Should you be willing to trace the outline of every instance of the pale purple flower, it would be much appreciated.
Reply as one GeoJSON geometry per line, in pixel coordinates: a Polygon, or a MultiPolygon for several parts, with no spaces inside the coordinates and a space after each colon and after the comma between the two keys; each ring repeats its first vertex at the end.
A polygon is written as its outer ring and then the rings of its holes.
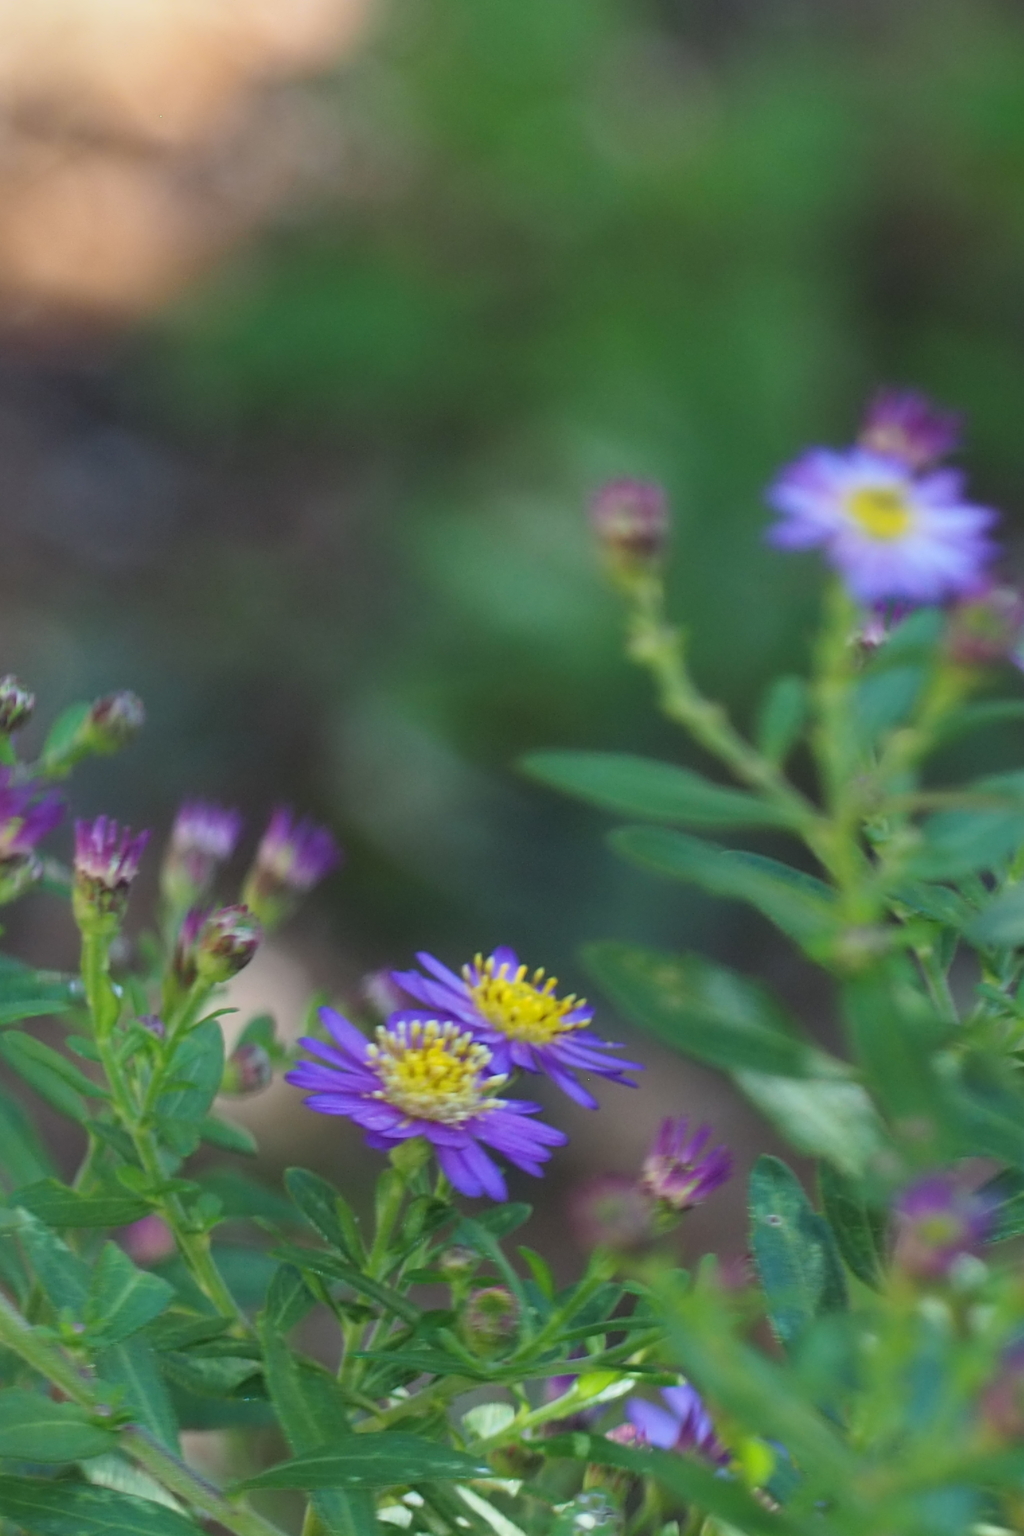
{"type": "Polygon", "coordinates": [[[858,445],[874,453],[899,460],[915,472],[931,467],[956,450],[960,443],[962,419],[959,413],[938,408],[923,394],[911,389],[885,388],[878,391],[868,406],[858,438],[858,445]]]}
{"type": "Polygon", "coordinates": [[[133,837],[129,828],[122,828],[111,818],[102,815],[91,821],[80,820],[75,822],[75,854],[74,863],[76,876],[95,883],[111,891],[130,886],[137,875],[141,858],[151,833],[146,829],[133,837]]]}
{"type": "Polygon", "coordinates": [[[540,1113],[540,1105],[495,1096],[507,1078],[492,1072],[492,1055],[486,1046],[456,1023],[410,1012],[396,1015],[368,1041],[355,1026],[331,1008],[322,1008],[318,1016],[331,1037],[331,1046],[308,1036],[299,1042],[314,1060],[300,1062],[285,1080],[309,1092],[305,1103],[316,1112],[349,1117],[365,1129],[369,1146],[388,1151],[414,1137],[424,1137],[433,1147],[441,1169],[454,1188],[471,1197],[485,1195],[498,1202],[507,1199],[505,1180],[483,1146],[495,1150],[520,1169],[537,1177],[552,1148],[568,1140],[562,1133],[529,1117],[540,1113]]]}
{"type": "Polygon", "coordinates": [[[646,1439],[650,1446],[679,1453],[692,1452],[718,1465],[726,1465],[731,1455],[718,1439],[711,1419],[698,1392],[689,1383],[680,1386],[663,1388],[660,1394],[666,1406],[662,1407],[634,1396],[626,1402],[626,1418],[646,1439]]]}
{"type": "Polygon", "coordinates": [[[590,1180],[573,1192],[569,1204],[569,1220],[578,1242],[585,1250],[603,1246],[617,1252],[635,1251],[648,1245],[655,1235],[654,1210],[652,1203],[636,1180],[620,1174],[608,1173],[590,1180]]]}
{"type": "Polygon", "coordinates": [[[998,514],[964,499],[963,476],[947,469],[916,476],[899,460],[858,447],[842,452],[814,448],[784,470],[768,491],[768,501],[781,518],[769,531],[769,541],[783,549],[823,548],[827,560],[839,571],[852,595],[867,605],[900,599],[913,603],[933,603],[977,588],[996,549],[986,534],[998,514]]]}
{"type": "Polygon", "coordinates": [[[20,785],[15,783],[13,769],[0,765],[0,862],[30,856],[40,841],[59,824],[64,814],[64,804],[59,796],[50,792],[39,793],[32,784],[20,785]]]}
{"type": "Polygon", "coordinates": [[[183,802],[175,819],[162,875],[162,885],[167,899],[176,907],[191,904],[208,890],[219,866],[232,856],[242,829],[242,818],[236,810],[199,800],[183,802]]]}
{"type": "Polygon", "coordinates": [[[621,478],[606,483],[592,498],[589,507],[590,522],[605,552],[614,559],[650,561],[659,559],[665,551],[670,527],[667,497],[663,487],[657,483],[629,478],[621,478]]]}
{"type": "Polygon", "coordinates": [[[643,1164],[639,1186],[651,1199],[674,1212],[681,1212],[703,1202],[731,1177],[733,1162],[730,1151],[724,1146],[707,1149],[712,1132],[709,1126],[701,1126],[692,1135],[688,1135],[688,1121],[685,1117],[669,1118],[663,1120],[653,1144],[643,1164]]]}
{"type": "Polygon", "coordinates": [[[307,818],[297,819],[287,807],[277,807],[259,845],[254,862],[243,887],[243,900],[267,926],[272,926],[290,911],[295,902],[341,863],[342,853],[331,832],[307,818]]]}
{"type": "Polygon", "coordinates": [[[956,1172],[938,1172],[921,1177],[902,1193],[894,1208],[896,1223],[895,1265],[906,1273],[920,1279],[939,1279],[947,1277],[959,1259],[979,1255],[993,1227],[996,1212],[993,1201],[981,1192],[970,1189],[956,1172]]]}
{"type": "Polygon", "coordinates": [[[585,1107],[597,1108],[597,1100],[578,1082],[577,1071],[591,1072],[625,1086],[636,1087],[626,1074],[641,1069],[642,1064],[613,1058],[621,1046],[602,1040],[588,1029],[595,1010],[576,996],[557,997],[557,978],[546,979],[543,969],[530,974],[512,949],[502,946],[486,959],[479,955],[457,975],[430,954],[421,952],[416,956],[428,976],[417,971],[393,972],[394,979],[407,994],[469,1028],[492,1050],[495,1070],[509,1075],[515,1068],[548,1075],[566,1094],[585,1107]]]}
{"type": "Polygon", "coordinates": [[[1014,587],[990,583],[960,600],[950,612],[946,643],[947,654],[956,664],[967,667],[988,666],[1003,661],[1016,661],[1024,635],[1024,595],[1014,587]]]}

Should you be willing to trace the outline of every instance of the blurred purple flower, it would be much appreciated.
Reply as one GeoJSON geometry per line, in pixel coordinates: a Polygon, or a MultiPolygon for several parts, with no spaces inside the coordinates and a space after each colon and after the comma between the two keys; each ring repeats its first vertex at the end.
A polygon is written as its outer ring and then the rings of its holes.
{"type": "Polygon", "coordinates": [[[64,814],[64,805],[61,797],[51,792],[40,793],[33,785],[18,785],[13,782],[13,769],[0,765],[0,862],[25,857],[32,854],[40,841],[59,824],[64,814]]]}
{"type": "Polygon", "coordinates": [[[925,395],[911,389],[885,388],[878,391],[868,406],[858,438],[858,445],[873,453],[898,460],[916,472],[932,467],[959,447],[962,422],[961,414],[936,407],[925,395]]]}
{"type": "Polygon", "coordinates": [[[655,1236],[654,1207],[635,1179],[620,1174],[605,1174],[589,1181],[573,1193],[569,1207],[570,1223],[581,1246],[588,1250],[597,1247],[605,1247],[617,1252],[628,1252],[644,1248],[655,1236]]]}
{"type": "Polygon", "coordinates": [[[537,969],[531,977],[511,948],[499,947],[486,959],[479,955],[457,975],[430,954],[421,952],[416,957],[429,975],[417,971],[393,972],[393,979],[408,995],[467,1026],[492,1051],[495,1070],[509,1075],[515,1068],[548,1075],[568,1096],[587,1108],[597,1108],[597,1101],[579,1082],[575,1072],[588,1071],[629,1087],[637,1086],[625,1074],[641,1069],[641,1064],[616,1059],[610,1054],[622,1047],[601,1039],[588,1030],[595,1010],[573,995],[558,999],[556,978],[544,979],[544,970],[537,969]]]}
{"type": "Polygon", "coordinates": [[[652,1447],[684,1453],[693,1452],[718,1465],[726,1465],[731,1455],[718,1439],[714,1426],[700,1396],[691,1385],[661,1388],[661,1396],[666,1406],[662,1407],[637,1397],[629,1398],[626,1404],[627,1420],[643,1435],[652,1447]]]}
{"type": "Polygon", "coordinates": [[[786,468],[769,489],[768,501],[781,518],[769,531],[768,540],[783,550],[823,546],[827,559],[840,573],[853,596],[866,604],[902,599],[914,603],[932,603],[977,588],[996,549],[986,534],[998,514],[964,500],[962,475],[946,469],[917,477],[900,461],[859,447],[843,452],[814,448],[786,468]]]}
{"type": "Polygon", "coordinates": [[[219,865],[232,856],[242,829],[242,819],[237,811],[199,800],[183,802],[176,816],[162,873],[162,885],[167,899],[176,906],[189,905],[208,890],[219,865]]]}
{"type": "Polygon", "coordinates": [[[504,1178],[481,1144],[486,1144],[524,1171],[538,1177],[553,1148],[568,1140],[561,1132],[530,1118],[541,1111],[539,1105],[494,1097],[507,1078],[491,1073],[492,1055],[485,1045],[455,1023],[412,1013],[397,1014],[368,1041],[349,1021],[328,1007],[318,1013],[334,1045],[307,1037],[299,1042],[315,1061],[301,1061],[285,1080],[310,1092],[305,1103],[319,1113],[348,1116],[365,1129],[369,1146],[389,1151],[413,1137],[424,1137],[434,1148],[441,1170],[460,1193],[504,1201],[508,1196],[504,1178]]]}
{"type": "Polygon", "coordinates": [[[894,1262],[904,1272],[920,1279],[945,1279],[960,1258],[979,1254],[994,1224],[995,1206],[990,1198],[967,1187],[957,1173],[939,1172],[922,1177],[902,1193],[895,1205],[896,1235],[894,1262]]]}
{"type": "Polygon", "coordinates": [[[621,478],[605,483],[590,500],[589,513],[591,525],[604,551],[615,561],[651,561],[659,559],[665,552],[670,526],[667,496],[659,483],[628,478],[621,478]]]}
{"type": "Polygon", "coordinates": [[[684,1117],[663,1119],[651,1149],[643,1163],[639,1186],[652,1199],[673,1212],[681,1212],[701,1203],[730,1178],[733,1165],[732,1155],[724,1145],[706,1151],[712,1132],[709,1126],[702,1126],[688,1137],[688,1120],[684,1117]]]}
{"type": "Polygon", "coordinates": [[[307,818],[297,819],[288,807],[278,807],[274,812],[257,850],[253,865],[246,879],[242,894],[244,903],[269,927],[286,915],[296,900],[306,893],[342,862],[342,852],[330,831],[307,818]]]}

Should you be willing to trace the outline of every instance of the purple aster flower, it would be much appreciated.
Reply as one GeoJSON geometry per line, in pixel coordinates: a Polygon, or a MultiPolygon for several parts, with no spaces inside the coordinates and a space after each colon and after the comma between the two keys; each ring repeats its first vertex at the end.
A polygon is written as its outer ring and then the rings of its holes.
{"type": "Polygon", "coordinates": [[[967,1186],[955,1173],[942,1172],[923,1176],[903,1192],[895,1206],[897,1228],[894,1261],[901,1270],[918,1279],[941,1279],[947,1277],[960,1258],[979,1254],[993,1226],[995,1210],[991,1199],[967,1186]]]}
{"type": "Polygon", "coordinates": [[[641,1170],[640,1187],[648,1196],[670,1212],[679,1213],[701,1203],[730,1178],[733,1166],[731,1153],[723,1145],[706,1151],[712,1132],[709,1126],[702,1126],[689,1137],[687,1118],[664,1118],[641,1170]]]}
{"type": "Polygon", "coordinates": [[[637,1397],[629,1398],[626,1404],[627,1420],[644,1435],[652,1447],[681,1453],[692,1452],[718,1465],[726,1465],[731,1455],[718,1439],[714,1426],[700,1396],[692,1386],[685,1384],[680,1386],[663,1388],[660,1394],[666,1406],[662,1407],[637,1397]]]}
{"type": "Polygon", "coordinates": [[[130,829],[121,827],[111,818],[100,816],[92,821],[79,820],[75,824],[75,844],[73,906],[75,918],[83,932],[114,932],[125,912],[130,887],[137,875],[142,854],[149,839],[149,831],[144,831],[132,837],[130,829]]]}
{"type": "Polygon", "coordinates": [[[15,785],[13,770],[6,766],[0,766],[0,863],[33,855],[36,845],[63,819],[64,807],[61,797],[52,793],[39,794],[33,785],[15,785]]]}
{"type": "Polygon", "coordinates": [[[328,1045],[307,1036],[300,1043],[315,1061],[301,1061],[285,1080],[309,1092],[305,1102],[316,1112],[350,1117],[366,1131],[369,1146],[387,1151],[414,1137],[424,1137],[433,1147],[442,1171],[455,1189],[470,1197],[485,1195],[498,1202],[507,1199],[505,1180],[483,1146],[492,1148],[525,1172],[538,1177],[552,1147],[566,1143],[564,1134],[530,1118],[541,1111],[537,1104],[495,1097],[506,1077],[492,1072],[492,1053],[478,1038],[454,1022],[409,1012],[397,1014],[368,1041],[353,1024],[328,1007],[318,1013],[334,1044],[328,1045]]]}
{"type": "Polygon", "coordinates": [[[615,562],[650,562],[659,560],[665,551],[670,527],[667,498],[663,487],[656,483],[622,477],[607,483],[591,499],[589,510],[591,524],[606,554],[615,562]]]}
{"type": "Polygon", "coordinates": [[[296,819],[288,807],[277,807],[257,849],[256,857],[243,888],[243,900],[266,926],[270,926],[286,914],[297,898],[305,894],[341,863],[342,853],[331,833],[308,818],[296,819]]]}
{"type": "Polygon", "coordinates": [[[393,973],[395,981],[412,997],[469,1027],[492,1051],[496,1071],[509,1075],[515,1068],[548,1075],[566,1094],[585,1107],[597,1108],[597,1101],[577,1080],[576,1071],[589,1071],[629,1087],[637,1086],[624,1074],[641,1069],[642,1064],[614,1059],[610,1054],[622,1047],[598,1038],[587,1029],[595,1011],[575,995],[556,997],[557,979],[544,979],[543,969],[530,974],[511,948],[501,947],[485,960],[481,955],[458,976],[427,952],[416,955],[429,977],[415,971],[393,973]]]}
{"type": "Polygon", "coordinates": [[[938,408],[924,395],[914,390],[886,388],[878,391],[868,406],[858,438],[859,446],[877,454],[900,461],[915,472],[932,467],[959,447],[963,418],[957,413],[938,408]]]}
{"type": "Polygon", "coordinates": [[[859,447],[843,452],[815,448],[787,467],[769,489],[768,502],[782,517],[769,531],[769,541],[784,550],[822,546],[830,563],[840,572],[852,594],[866,604],[902,599],[914,603],[931,603],[978,588],[996,549],[986,535],[997,514],[964,499],[962,475],[946,469],[916,477],[901,461],[859,447]]]}
{"type": "Polygon", "coordinates": [[[242,819],[237,811],[199,800],[182,803],[175,820],[161,876],[161,884],[166,898],[174,909],[191,905],[209,889],[219,865],[232,856],[242,829],[242,819]]]}
{"type": "Polygon", "coordinates": [[[1024,596],[1016,588],[998,584],[987,584],[982,588],[964,597],[950,612],[946,641],[947,654],[955,664],[966,667],[979,667],[1017,659],[1024,636],[1024,596]]]}

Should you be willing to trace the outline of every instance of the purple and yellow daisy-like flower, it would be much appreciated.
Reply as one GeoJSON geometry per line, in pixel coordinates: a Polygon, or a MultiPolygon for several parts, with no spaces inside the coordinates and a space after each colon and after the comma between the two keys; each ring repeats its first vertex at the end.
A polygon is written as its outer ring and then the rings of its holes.
{"type": "Polygon", "coordinates": [[[859,446],[843,452],[814,448],[785,469],[769,489],[768,502],[781,517],[768,533],[769,541],[781,549],[822,548],[829,563],[838,570],[852,595],[866,604],[903,600],[912,603],[932,603],[977,589],[996,550],[987,535],[998,514],[965,499],[962,475],[946,469],[916,475],[906,462],[859,446]]]}
{"type": "Polygon", "coordinates": [[[698,1392],[688,1384],[660,1389],[664,1408],[639,1397],[631,1397],[626,1404],[626,1419],[645,1439],[649,1446],[679,1453],[692,1452],[718,1465],[726,1465],[731,1458],[728,1451],[719,1440],[712,1421],[698,1392]]]}
{"type": "Polygon", "coordinates": [[[416,971],[393,972],[394,980],[412,997],[464,1025],[491,1050],[495,1070],[508,1075],[516,1068],[549,1076],[567,1095],[585,1107],[597,1108],[597,1101],[576,1078],[577,1071],[591,1072],[627,1086],[637,1086],[625,1075],[643,1065],[614,1058],[611,1053],[622,1048],[595,1036],[588,1028],[595,1010],[574,995],[558,998],[556,978],[545,979],[544,970],[528,971],[511,948],[501,946],[485,959],[479,955],[457,975],[428,953],[416,955],[429,976],[416,971]]]}
{"type": "Polygon", "coordinates": [[[537,1104],[496,1097],[507,1076],[493,1071],[492,1051],[459,1023],[410,1012],[395,1014],[369,1041],[355,1026],[331,1008],[322,1008],[318,1016],[331,1037],[332,1045],[306,1036],[299,1042],[314,1060],[300,1062],[285,1080],[307,1091],[306,1105],[317,1112],[349,1117],[364,1129],[369,1146],[386,1151],[416,1136],[431,1143],[442,1171],[455,1189],[470,1197],[486,1196],[498,1202],[508,1199],[504,1177],[484,1147],[491,1148],[521,1170],[538,1177],[553,1148],[568,1140],[562,1133],[531,1117],[541,1112],[537,1104]]]}
{"type": "Polygon", "coordinates": [[[946,1278],[961,1259],[979,1256],[992,1231],[995,1220],[995,1203],[983,1192],[971,1189],[957,1172],[942,1171],[922,1176],[902,1193],[895,1205],[896,1231],[894,1262],[903,1272],[924,1280],[946,1278]]]}

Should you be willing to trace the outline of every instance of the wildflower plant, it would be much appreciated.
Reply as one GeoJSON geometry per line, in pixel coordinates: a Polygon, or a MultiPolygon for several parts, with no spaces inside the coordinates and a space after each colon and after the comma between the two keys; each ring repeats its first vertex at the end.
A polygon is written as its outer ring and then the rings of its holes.
{"type": "Polygon", "coordinates": [[[56,722],[35,761],[19,757],[12,739],[35,705],[16,678],[0,681],[0,902],[42,886],[67,898],[81,938],[81,973],[39,972],[10,956],[0,962],[0,1060],[4,1074],[80,1127],[82,1163],[63,1179],[18,1095],[0,1091],[0,1530],[29,1536],[372,1535],[395,1525],[415,1536],[818,1536],[999,1536],[1024,1520],[1024,1293],[1013,1243],[1024,1227],[1024,773],[988,772],[968,784],[941,779],[941,746],[1024,713],[1019,697],[981,697],[1016,674],[1024,604],[997,576],[992,514],[942,462],[957,447],[958,421],[909,392],[877,396],[849,449],[812,449],[774,480],[768,537],[781,551],[818,551],[831,571],[809,672],[773,684],[748,735],[698,689],[663,596],[669,505],[660,487],[621,478],[595,497],[591,521],[608,572],[626,602],[628,655],[651,674],[661,708],[729,777],[619,753],[544,752],[524,762],[534,779],[627,818],[611,847],[655,878],[693,882],[715,899],[747,904],[832,981],[838,1030],[829,1045],[754,979],[703,958],[602,939],[582,956],[598,994],[588,1002],[503,944],[472,959],[426,955],[316,1009],[294,1048],[259,1014],[225,1047],[226,985],[343,857],[330,831],[278,807],[238,888],[225,877],[245,835],[235,810],[191,799],[162,842],[104,815],[76,823],[71,867],[55,856],[65,781],[79,760],[127,746],[143,719],[133,694],[77,706],[56,722]],[[741,1273],[693,1253],[678,1267],[677,1227],[733,1175],[733,1158],[708,1125],[667,1117],[634,1172],[605,1172],[575,1197],[572,1219],[591,1251],[580,1275],[561,1285],[543,1257],[514,1238],[531,1210],[507,1197],[509,1175],[543,1179],[567,1138],[530,1094],[542,1078],[594,1113],[642,1068],[606,1037],[602,999],[663,1043],[728,1077],[803,1160],[760,1157],[749,1176],[749,1266],[741,1273]],[[282,1193],[243,1172],[253,1139],[229,1118],[231,1097],[263,1091],[278,1072],[310,1113],[351,1120],[380,1161],[371,1203],[337,1177],[289,1168],[282,1193]],[[221,1473],[190,1463],[191,1430],[219,1431],[221,1473]],[[138,875],[157,861],[158,910],[140,910],[138,875]],[[65,1026],[63,1049],[32,1032],[43,1016],[65,1026]]]}

